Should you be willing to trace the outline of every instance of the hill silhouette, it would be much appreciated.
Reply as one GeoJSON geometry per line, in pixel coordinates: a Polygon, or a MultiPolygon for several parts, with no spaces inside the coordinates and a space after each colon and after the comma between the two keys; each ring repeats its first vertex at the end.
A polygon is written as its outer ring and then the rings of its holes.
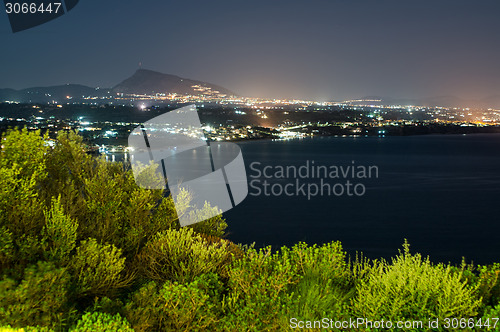
{"type": "Polygon", "coordinates": [[[138,94],[174,93],[188,95],[227,95],[225,96],[235,95],[235,93],[227,89],[210,83],[183,78],[175,75],[167,74],[145,69],[139,69],[134,74],[111,89],[116,93],[138,94]]]}

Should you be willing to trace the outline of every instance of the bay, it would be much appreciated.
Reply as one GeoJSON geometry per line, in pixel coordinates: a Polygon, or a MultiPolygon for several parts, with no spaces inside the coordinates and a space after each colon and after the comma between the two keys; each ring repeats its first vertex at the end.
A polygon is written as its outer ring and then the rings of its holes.
{"type": "MultiPolygon", "coordinates": [[[[408,239],[412,251],[429,255],[432,261],[459,263],[464,256],[468,262],[484,264],[500,261],[500,135],[488,134],[484,135],[457,135],[394,137],[319,137],[282,141],[267,140],[240,142],[249,180],[255,180],[258,188],[266,179],[270,185],[284,186],[297,180],[290,178],[266,178],[254,170],[266,167],[289,166],[298,168],[313,161],[315,165],[338,166],[359,165],[376,165],[379,171],[378,178],[364,179],[353,179],[353,183],[362,183],[366,190],[363,196],[318,195],[309,199],[303,195],[265,195],[254,188],[249,188],[249,194],[243,202],[224,214],[228,224],[228,238],[238,243],[248,244],[253,243],[258,247],[270,245],[276,248],[285,245],[290,246],[300,241],[318,244],[340,240],[345,250],[352,256],[359,252],[370,258],[393,258],[402,247],[404,239],[408,239]]],[[[324,179],[331,184],[345,182],[345,179],[324,179]]],[[[319,179],[298,179],[303,183],[318,183],[319,179]]]]}

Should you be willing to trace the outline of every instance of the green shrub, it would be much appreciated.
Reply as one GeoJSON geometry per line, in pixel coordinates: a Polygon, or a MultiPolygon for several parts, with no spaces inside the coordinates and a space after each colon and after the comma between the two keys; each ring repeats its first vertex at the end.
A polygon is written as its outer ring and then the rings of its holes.
{"type": "Polygon", "coordinates": [[[0,282],[0,324],[9,325],[20,327],[31,325],[36,325],[54,327],[61,327],[70,312],[68,301],[68,290],[70,281],[70,277],[66,270],[62,268],[56,268],[53,263],[45,262],[39,262],[38,264],[28,267],[24,272],[23,280],[18,283],[11,279],[5,279],[0,282]]]}
{"type": "Polygon", "coordinates": [[[366,281],[362,281],[359,286],[357,297],[353,302],[354,316],[371,319],[400,320],[407,320],[412,319],[426,321],[433,318],[457,317],[464,318],[475,316],[482,300],[476,297],[477,288],[473,288],[463,281],[460,273],[452,273],[451,267],[440,264],[436,265],[431,264],[428,258],[423,260],[420,254],[411,255],[409,251],[409,245],[405,243],[403,252],[393,260],[392,264],[383,263],[376,266],[366,281]]]}
{"type": "Polygon", "coordinates": [[[72,328],[68,331],[73,332],[134,332],[129,323],[118,314],[113,316],[106,313],[96,312],[91,313],[89,312],[82,316],[78,322],[75,327],[72,328]]]}
{"type": "Polygon", "coordinates": [[[71,261],[70,266],[70,270],[76,281],[76,288],[75,292],[81,297],[88,296],[99,296],[112,295],[116,290],[127,286],[130,282],[129,278],[124,275],[125,262],[125,258],[121,256],[121,251],[112,245],[104,245],[100,244],[94,239],[89,239],[81,243],[71,261]]]}
{"type": "Polygon", "coordinates": [[[482,298],[482,305],[478,312],[481,314],[500,303],[500,264],[496,263],[486,266],[467,264],[463,261],[460,267],[452,267],[452,271],[456,273],[461,273],[463,282],[464,280],[470,285],[477,288],[477,296],[482,298]]]}
{"type": "Polygon", "coordinates": [[[6,269],[15,258],[15,254],[13,234],[9,230],[5,225],[0,228],[0,270],[6,269]]]}
{"type": "Polygon", "coordinates": [[[152,240],[148,242],[139,255],[138,264],[142,275],[148,279],[160,282],[169,280],[181,282],[189,282],[199,275],[212,272],[221,274],[225,274],[226,266],[232,261],[232,255],[230,249],[229,241],[223,240],[211,243],[205,239],[199,234],[195,233],[192,228],[185,227],[179,230],[171,229],[157,234],[152,240]]]}
{"type": "Polygon", "coordinates": [[[479,287],[478,291],[480,296],[483,298],[483,302],[485,306],[491,306],[493,307],[500,304],[500,263],[496,263],[489,266],[478,266],[478,270],[479,274],[475,282],[479,287]]]}
{"type": "Polygon", "coordinates": [[[76,245],[77,233],[78,224],[73,220],[64,214],[59,198],[53,200],[51,209],[45,212],[46,222],[43,230],[44,238],[44,242],[46,242],[45,254],[48,259],[56,261],[61,264],[65,264],[69,261],[70,255],[76,245]]]}
{"type": "Polygon", "coordinates": [[[46,327],[32,327],[16,328],[12,328],[9,326],[5,326],[7,327],[0,327],[0,332],[53,332],[53,330],[46,327]]]}
{"type": "Polygon", "coordinates": [[[500,304],[493,308],[490,307],[486,312],[481,319],[482,319],[483,324],[487,323],[485,324],[491,325],[491,330],[489,331],[500,332],[500,304]]]}
{"type": "Polygon", "coordinates": [[[354,296],[355,292],[352,274],[346,261],[345,252],[343,252],[340,242],[335,242],[319,246],[315,245],[311,246],[301,242],[290,249],[283,248],[282,251],[289,251],[290,258],[293,265],[297,272],[301,277],[300,281],[290,290],[294,293],[294,298],[293,305],[289,308],[290,317],[302,318],[308,320],[320,319],[323,317],[333,317],[340,318],[346,315],[347,311],[348,300],[354,296]]]}
{"type": "Polygon", "coordinates": [[[6,226],[14,236],[34,236],[39,234],[44,222],[43,211],[43,205],[39,197],[39,184],[47,178],[45,154],[48,149],[39,131],[30,133],[24,128],[22,131],[10,130],[2,141],[2,147],[0,155],[0,226],[6,226]]]}
{"type": "Polygon", "coordinates": [[[194,210],[189,206],[192,199],[192,194],[182,188],[180,193],[176,198],[175,207],[178,215],[186,213],[189,215],[189,220],[204,220],[203,222],[195,223],[191,227],[197,232],[215,236],[222,237],[227,226],[227,224],[221,216],[222,212],[218,207],[213,207],[206,201],[202,209],[194,210]],[[185,210],[189,207],[189,212],[185,210]],[[215,215],[215,217],[209,217],[215,215]]]}
{"type": "MultiPolygon", "coordinates": [[[[198,233],[205,242],[209,245],[219,245],[222,243],[226,245],[228,250],[231,254],[234,260],[235,259],[239,259],[243,257],[244,256],[244,252],[240,246],[230,241],[224,239],[218,236],[216,236],[204,233],[198,233]]],[[[193,231],[194,229],[196,233],[196,230],[193,226],[193,231]]]]}
{"type": "Polygon", "coordinates": [[[124,307],[125,316],[132,325],[135,331],[158,331],[161,319],[160,315],[162,311],[160,304],[158,292],[158,286],[156,282],[151,281],[139,288],[138,290],[131,294],[130,300],[124,307]]]}
{"type": "Polygon", "coordinates": [[[285,249],[272,255],[270,247],[261,250],[249,249],[243,258],[234,261],[228,272],[228,283],[229,290],[223,301],[223,307],[225,319],[221,324],[228,330],[250,330],[254,331],[269,330],[282,330],[288,326],[287,316],[289,308],[293,301],[293,295],[290,291],[292,285],[296,284],[300,278],[291,260],[289,250],[285,249]]]}
{"type": "Polygon", "coordinates": [[[218,323],[217,306],[220,299],[222,286],[216,274],[205,274],[197,277],[190,283],[184,284],[168,281],[160,288],[153,282],[148,283],[132,295],[131,300],[125,307],[126,316],[136,331],[203,331],[216,329],[218,323]]]}

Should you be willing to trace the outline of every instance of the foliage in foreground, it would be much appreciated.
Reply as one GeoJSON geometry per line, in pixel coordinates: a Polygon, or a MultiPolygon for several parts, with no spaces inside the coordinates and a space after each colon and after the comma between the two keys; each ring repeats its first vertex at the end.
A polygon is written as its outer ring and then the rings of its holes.
{"type": "MultiPolygon", "coordinates": [[[[448,317],[493,319],[500,315],[500,264],[475,267],[464,264],[459,267],[433,263],[417,254],[412,254],[406,242],[401,253],[390,262],[348,258],[339,242],[309,246],[303,243],[273,251],[269,248],[257,249],[240,247],[222,238],[226,224],[219,216],[191,227],[179,228],[177,213],[171,200],[158,190],[144,190],[136,186],[131,172],[123,164],[106,162],[86,156],[80,137],[74,134],[61,134],[54,149],[49,148],[40,134],[12,130],[2,141],[0,156],[0,319],[0,331],[274,331],[290,330],[290,318],[302,321],[316,321],[326,317],[338,321],[361,317],[372,320],[423,320],[448,317]]],[[[186,193],[180,206],[189,207],[190,194],[186,193]]]]}

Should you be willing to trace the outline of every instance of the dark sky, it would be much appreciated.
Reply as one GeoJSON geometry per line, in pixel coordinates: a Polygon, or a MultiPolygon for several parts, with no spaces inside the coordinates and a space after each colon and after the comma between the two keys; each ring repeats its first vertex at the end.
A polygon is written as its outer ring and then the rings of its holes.
{"type": "Polygon", "coordinates": [[[416,1],[396,0],[327,0],[323,1],[299,0],[158,1],[148,0],[80,0],[78,6],[64,16],[39,27],[12,34],[6,13],[0,13],[0,87],[24,88],[33,86],[78,83],[94,86],[111,87],[134,73],[141,61],[144,68],[215,83],[246,95],[313,98],[323,100],[336,100],[373,95],[407,98],[446,95],[454,95],[466,98],[476,98],[500,93],[500,0],[459,1],[425,0],[416,1]]]}

